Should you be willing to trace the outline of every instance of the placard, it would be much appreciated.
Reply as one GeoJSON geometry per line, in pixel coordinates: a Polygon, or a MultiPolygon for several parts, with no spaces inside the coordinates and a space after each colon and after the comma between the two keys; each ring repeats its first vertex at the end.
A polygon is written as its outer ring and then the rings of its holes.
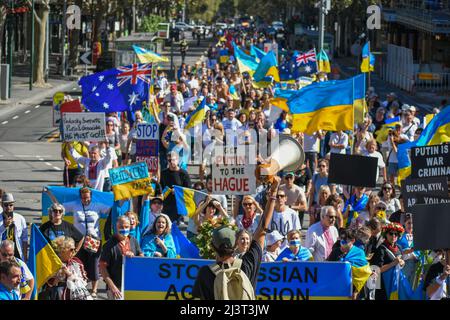
{"type": "Polygon", "coordinates": [[[61,119],[61,116],[60,107],[63,101],[64,101],[65,95],[63,92],[58,92],[54,94],[53,99],[53,127],[57,127],[58,126],[61,119]]]}
{"type": "Polygon", "coordinates": [[[447,177],[437,177],[417,179],[412,179],[410,176],[403,181],[401,189],[403,197],[404,204],[406,208],[410,208],[416,204],[427,204],[431,202],[436,202],[436,200],[432,200],[432,198],[437,197],[447,197],[448,193],[448,184],[447,177]]]}
{"type": "Polygon", "coordinates": [[[361,187],[376,187],[376,177],[378,162],[377,158],[354,155],[340,154],[332,153],[331,155],[328,179],[328,183],[333,183],[361,187]]]}
{"type": "Polygon", "coordinates": [[[411,148],[411,178],[422,178],[442,176],[450,177],[450,149],[449,144],[443,144],[439,145],[434,145],[421,147],[417,147],[411,148]]]}
{"type": "Polygon", "coordinates": [[[153,123],[138,124],[137,126],[136,135],[137,133],[136,139],[139,140],[159,140],[159,127],[157,123],[153,122],[153,123]]]}
{"type": "Polygon", "coordinates": [[[88,141],[93,142],[104,141],[106,140],[105,129],[105,113],[84,112],[80,113],[74,113],[68,112],[63,114],[63,133],[64,141],[88,141]]]}
{"type": "Polygon", "coordinates": [[[151,181],[146,163],[142,162],[138,162],[131,165],[117,168],[109,169],[110,179],[112,186],[115,201],[132,198],[141,195],[154,193],[151,185],[151,181]]]}
{"type": "MultiPolygon", "coordinates": [[[[316,300],[325,299],[329,300],[350,299],[352,290],[351,265],[347,262],[282,262],[262,263],[259,271],[256,294],[258,300],[316,300]]],[[[193,259],[170,259],[164,258],[126,257],[124,261],[123,272],[124,272],[123,291],[125,300],[192,300],[192,290],[200,268],[212,264],[213,260],[193,259]]]]}
{"type": "Polygon", "coordinates": [[[450,234],[449,230],[450,222],[450,203],[441,203],[443,204],[429,205],[416,205],[411,208],[414,228],[413,227],[414,247],[415,250],[429,250],[450,248],[450,234]]]}

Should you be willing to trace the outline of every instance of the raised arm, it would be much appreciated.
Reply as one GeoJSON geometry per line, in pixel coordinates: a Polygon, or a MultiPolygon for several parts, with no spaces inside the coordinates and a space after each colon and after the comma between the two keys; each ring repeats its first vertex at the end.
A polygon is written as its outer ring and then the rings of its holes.
{"type": "Polygon", "coordinates": [[[262,249],[264,247],[265,237],[269,225],[272,219],[273,213],[275,207],[276,195],[281,179],[277,176],[273,177],[273,182],[270,187],[269,194],[269,199],[266,204],[264,211],[257,229],[254,234],[254,238],[259,244],[262,249]]]}

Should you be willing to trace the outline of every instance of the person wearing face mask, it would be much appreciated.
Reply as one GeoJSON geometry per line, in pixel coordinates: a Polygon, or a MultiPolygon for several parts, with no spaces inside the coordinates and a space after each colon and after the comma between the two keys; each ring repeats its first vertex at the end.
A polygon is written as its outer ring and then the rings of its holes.
{"type": "Polygon", "coordinates": [[[171,226],[172,224],[170,218],[164,214],[160,214],[152,225],[151,229],[142,236],[141,246],[143,252],[146,257],[159,257],[176,258],[177,255],[175,246],[171,232],[171,226]]]}
{"type": "Polygon", "coordinates": [[[337,261],[348,262],[352,265],[353,291],[353,299],[355,300],[371,274],[372,273],[365,255],[365,251],[355,245],[355,243],[357,236],[357,229],[347,229],[342,235],[339,243],[340,245],[335,247],[327,259],[327,261],[337,261]]]}
{"type": "Polygon", "coordinates": [[[287,238],[289,246],[283,250],[277,258],[276,261],[281,261],[285,262],[292,261],[313,261],[314,259],[310,251],[306,248],[301,245],[301,232],[297,230],[293,230],[288,233],[287,238]]]}
{"type": "Polygon", "coordinates": [[[336,210],[331,206],[325,206],[321,208],[321,212],[320,214],[321,220],[310,227],[307,232],[305,242],[305,247],[309,249],[313,255],[315,261],[325,261],[331,253],[333,246],[336,241],[338,237],[338,231],[334,225],[336,221],[337,217],[336,210]]]}
{"type": "Polygon", "coordinates": [[[130,219],[126,216],[121,216],[117,219],[116,226],[117,233],[105,243],[103,247],[99,265],[101,275],[107,286],[107,295],[109,300],[123,300],[123,297],[121,293],[122,281],[122,267],[123,257],[143,256],[143,254],[136,238],[130,235],[131,229],[130,219]]]}

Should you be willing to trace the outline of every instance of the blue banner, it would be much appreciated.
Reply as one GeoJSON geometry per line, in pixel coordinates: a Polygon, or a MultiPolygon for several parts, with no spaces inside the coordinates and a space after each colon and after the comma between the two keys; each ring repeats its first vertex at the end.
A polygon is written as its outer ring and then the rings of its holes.
{"type": "Polygon", "coordinates": [[[139,162],[134,164],[122,167],[115,168],[113,169],[109,169],[110,178],[112,186],[114,186],[131,182],[141,179],[147,178],[149,176],[148,169],[146,163],[142,162],[139,162]]]}
{"type": "MultiPolygon", "coordinates": [[[[261,264],[256,293],[258,300],[331,300],[350,299],[352,292],[351,265],[346,262],[275,262],[261,264]]],[[[192,300],[192,291],[200,267],[215,263],[211,260],[151,258],[134,257],[124,259],[124,271],[123,292],[126,300],[192,300]]]]}

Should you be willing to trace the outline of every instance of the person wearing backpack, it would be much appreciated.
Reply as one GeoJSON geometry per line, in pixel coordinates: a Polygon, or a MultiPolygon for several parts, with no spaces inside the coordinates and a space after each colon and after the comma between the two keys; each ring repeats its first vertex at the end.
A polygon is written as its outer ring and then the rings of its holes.
{"type": "Polygon", "coordinates": [[[254,234],[249,250],[240,259],[233,257],[236,238],[236,232],[226,225],[213,230],[212,241],[212,245],[216,253],[216,263],[208,266],[203,266],[199,271],[193,290],[192,295],[196,298],[203,300],[256,300],[255,291],[259,270],[262,260],[264,243],[269,224],[272,218],[275,205],[276,195],[280,182],[280,178],[275,176],[270,188],[270,196],[266,206],[259,225],[254,234]]]}

